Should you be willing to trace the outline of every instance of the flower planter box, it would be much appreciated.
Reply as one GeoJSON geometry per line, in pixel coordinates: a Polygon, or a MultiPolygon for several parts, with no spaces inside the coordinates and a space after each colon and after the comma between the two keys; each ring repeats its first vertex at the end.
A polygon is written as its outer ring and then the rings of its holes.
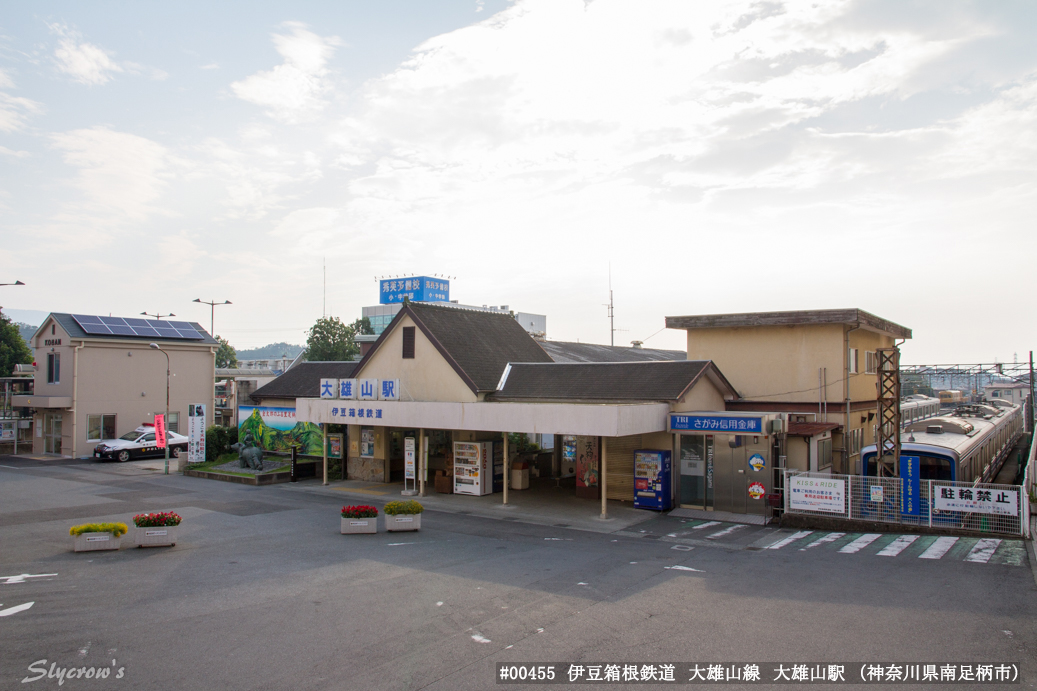
{"type": "Polygon", "coordinates": [[[407,531],[415,531],[420,530],[421,524],[421,514],[402,514],[394,515],[386,514],[385,517],[386,530],[390,532],[407,531]]]}
{"type": "Polygon", "coordinates": [[[111,532],[103,532],[101,533],[84,533],[74,537],[74,551],[78,552],[108,550],[119,550],[122,536],[115,537],[111,532]]]}
{"type": "Polygon", "coordinates": [[[156,527],[134,528],[134,536],[136,547],[159,546],[175,546],[178,536],[178,526],[163,526],[161,527],[156,527]]]}
{"type": "Polygon", "coordinates": [[[372,534],[377,532],[377,517],[357,518],[343,518],[341,520],[341,534],[372,534]]]}

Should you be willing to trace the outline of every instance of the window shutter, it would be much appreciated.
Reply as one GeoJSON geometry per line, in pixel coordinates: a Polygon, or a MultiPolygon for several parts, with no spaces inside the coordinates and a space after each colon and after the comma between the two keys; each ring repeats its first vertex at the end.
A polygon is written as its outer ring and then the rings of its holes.
{"type": "Polygon", "coordinates": [[[407,359],[415,359],[415,327],[411,326],[412,327],[402,327],[402,334],[403,340],[402,347],[402,358],[407,359]]]}

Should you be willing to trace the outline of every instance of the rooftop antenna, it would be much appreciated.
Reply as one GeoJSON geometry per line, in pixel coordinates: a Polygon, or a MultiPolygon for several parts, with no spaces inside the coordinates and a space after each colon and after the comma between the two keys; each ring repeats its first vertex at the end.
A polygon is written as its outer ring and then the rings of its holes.
{"type": "Polygon", "coordinates": [[[322,314],[325,319],[327,317],[326,310],[326,256],[323,260],[323,291],[322,314]]]}
{"type": "Polygon", "coordinates": [[[613,292],[611,286],[611,264],[609,261],[609,298],[610,302],[605,305],[608,309],[608,315],[610,322],[610,345],[614,347],[614,336],[616,330],[614,326],[614,311],[613,292]]]}

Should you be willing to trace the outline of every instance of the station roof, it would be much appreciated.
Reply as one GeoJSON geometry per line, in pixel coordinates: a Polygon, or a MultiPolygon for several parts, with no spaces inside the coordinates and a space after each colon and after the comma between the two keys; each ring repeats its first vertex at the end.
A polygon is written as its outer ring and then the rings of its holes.
{"type": "Polygon", "coordinates": [[[821,433],[837,429],[843,426],[839,423],[831,422],[789,422],[788,427],[787,435],[792,436],[811,437],[821,433]]]}
{"type": "Polygon", "coordinates": [[[600,363],[511,363],[501,380],[498,390],[488,398],[497,401],[514,401],[545,400],[582,402],[601,401],[617,402],[652,401],[678,402],[702,377],[708,377],[725,397],[736,397],[734,389],[711,361],[683,361],[600,363]]]}
{"type": "Polygon", "coordinates": [[[573,363],[657,361],[687,360],[686,352],[679,350],[665,350],[603,345],[595,344],[552,341],[542,341],[538,343],[556,363],[573,363]]]}
{"type": "Polygon", "coordinates": [[[912,338],[912,330],[857,308],[844,309],[810,310],[704,315],[673,316],[665,318],[666,327],[685,330],[744,327],[838,324],[852,325],[889,335],[895,338],[904,339],[912,338]]]}
{"type": "Polygon", "coordinates": [[[408,315],[443,357],[474,392],[487,392],[495,390],[505,368],[511,362],[551,363],[551,358],[520,324],[509,314],[439,306],[419,303],[406,303],[360,362],[361,370],[403,318],[408,315]]]}
{"type": "Polygon", "coordinates": [[[256,389],[250,396],[255,401],[266,398],[281,399],[295,399],[301,397],[320,398],[320,380],[325,378],[342,379],[351,378],[359,363],[355,361],[318,361],[316,362],[300,362],[270,382],[256,389]]]}

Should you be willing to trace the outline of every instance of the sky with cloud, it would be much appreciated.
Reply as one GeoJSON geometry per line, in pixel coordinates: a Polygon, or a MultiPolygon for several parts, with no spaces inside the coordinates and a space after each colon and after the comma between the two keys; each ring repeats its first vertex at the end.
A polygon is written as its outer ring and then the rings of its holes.
{"type": "Polygon", "coordinates": [[[26,287],[0,287],[0,303],[14,316],[34,310],[130,315],[161,310],[208,325],[208,309],[193,298],[233,301],[216,315],[216,330],[241,349],[281,340],[303,343],[305,329],[325,311],[350,321],[378,298],[375,276],[436,273],[454,276],[451,298],[547,315],[551,339],[608,343],[609,274],[615,297],[616,343],[683,348],[682,334],[662,329],[667,315],[858,307],[914,329],[903,358],[910,363],[1008,361],[1037,344],[1035,321],[1014,305],[1034,291],[1037,124],[1037,6],[1027,2],[640,2],[561,0],[386,1],[349,3],[149,4],[24,3],[6,8],[0,29],[0,283],[20,279],[26,287]]]}

